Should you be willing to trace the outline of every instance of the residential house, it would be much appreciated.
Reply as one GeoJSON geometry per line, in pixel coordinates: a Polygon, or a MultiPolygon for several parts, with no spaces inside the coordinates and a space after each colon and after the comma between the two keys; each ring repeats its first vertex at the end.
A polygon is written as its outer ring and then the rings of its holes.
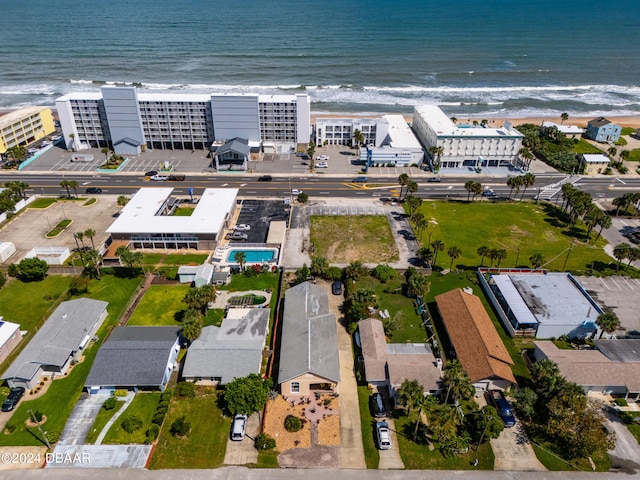
{"type": "Polygon", "coordinates": [[[182,373],[182,377],[186,380],[205,385],[225,385],[237,378],[243,378],[252,373],[259,374],[261,370],[264,349],[269,327],[270,308],[231,308],[228,312],[220,327],[210,326],[203,328],[201,335],[190,346],[187,353],[182,373]]]}
{"type": "Polygon", "coordinates": [[[81,298],[61,303],[37,332],[7,370],[3,373],[2,379],[6,380],[10,387],[23,387],[28,390],[32,389],[40,382],[42,377],[48,376],[52,377],[66,374],[73,361],[79,361],[86,346],[102,324],[107,315],[107,302],[81,298]]]}
{"type": "Polygon", "coordinates": [[[588,122],[586,132],[587,136],[591,139],[599,142],[608,143],[613,143],[619,140],[622,129],[621,127],[613,123],[604,117],[598,117],[588,122]]]}
{"type": "Polygon", "coordinates": [[[435,297],[437,308],[456,355],[462,366],[469,376],[470,380],[477,390],[500,389],[504,390],[517,383],[511,370],[512,360],[479,297],[459,289],[454,289],[435,297]]]}
{"type": "Polygon", "coordinates": [[[192,283],[196,288],[211,283],[214,270],[213,265],[209,263],[206,263],[199,266],[180,266],[178,269],[178,277],[180,283],[192,283]]]}
{"type": "Polygon", "coordinates": [[[20,330],[20,325],[18,324],[6,321],[0,315],[0,363],[3,362],[20,342],[22,338],[22,334],[20,330]]]}
{"type": "Polygon", "coordinates": [[[570,125],[557,124],[553,122],[549,121],[544,121],[542,124],[543,127],[553,127],[557,128],[559,132],[563,133],[567,138],[573,139],[577,139],[581,138],[585,130],[581,127],[570,125]]]}
{"type": "Polygon", "coordinates": [[[582,167],[582,172],[587,175],[594,174],[600,174],[609,166],[610,158],[603,154],[580,154],[580,163],[582,167]]]}
{"type": "Polygon", "coordinates": [[[99,349],[89,374],[85,382],[85,387],[90,394],[118,389],[143,390],[157,390],[164,391],[175,366],[180,347],[179,328],[174,326],[131,326],[129,327],[117,327],[99,349]]]}
{"type": "Polygon", "coordinates": [[[282,321],[282,329],[278,377],[277,381],[282,394],[288,396],[308,395],[314,391],[337,392],[340,379],[340,373],[336,319],[334,314],[329,312],[328,295],[326,288],[308,282],[304,282],[291,288],[286,291],[282,321]]]}

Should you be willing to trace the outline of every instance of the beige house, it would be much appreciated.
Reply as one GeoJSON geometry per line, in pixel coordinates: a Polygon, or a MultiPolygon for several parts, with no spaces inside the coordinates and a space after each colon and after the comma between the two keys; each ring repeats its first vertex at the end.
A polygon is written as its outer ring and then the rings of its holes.
{"type": "Polygon", "coordinates": [[[20,326],[17,324],[3,320],[3,317],[0,317],[0,363],[4,361],[20,342],[22,338],[22,334],[20,330],[20,326]]]}
{"type": "Polygon", "coordinates": [[[600,174],[609,166],[610,158],[603,154],[581,154],[580,157],[580,161],[583,166],[583,173],[587,175],[594,174],[600,174]]]}
{"type": "Polygon", "coordinates": [[[305,396],[317,391],[337,393],[340,377],[340,373],[336,321],[335,315],[329,312],[327,289],[307,282],[286,290],[283,318],[278,377],[277,381],[282,395],[289,396],[305,396]]]}

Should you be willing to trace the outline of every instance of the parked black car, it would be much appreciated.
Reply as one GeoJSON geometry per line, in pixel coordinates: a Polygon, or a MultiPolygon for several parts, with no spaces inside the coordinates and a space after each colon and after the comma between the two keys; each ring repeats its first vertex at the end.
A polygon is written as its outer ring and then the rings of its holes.
{"type": "Polygon", "coordinates": [[[21,387],[15,387],[17,388],[12,388],[8,396],[4,402],[1,408],[2,412],[8,412],[14,409],[24,394],[25,393],[25,389],[21,387]]]}
{"type": "Polygon", "coordinates": [[[339,280],[337,280],[332,283],[332,294],[335,295],[341,295],[342,293],[342,282],[339,280]]]}
{"type": "Polygon", "coordinates": [[[85,191],[86,194],[101,194],[103,189],[92,187],[88,188],[85,191]]]}
{"type": "Polygon", "coordinates": [[[509,428],[514,426],[516,424],[516,420],[511,406],[509,402],[506,399],[502,391],[498,390],[489,390],[487,393],[493,405],[496,409],[502,420],[505,427],[509,428]]]}
{"type": "Polygon", "coordinates": [[[377,418],[386,417],[386,409],[384,405],[384,401],[382,395],[379,393],[373,393],[369,398],[370,407],[372,416],[377,418]]]}

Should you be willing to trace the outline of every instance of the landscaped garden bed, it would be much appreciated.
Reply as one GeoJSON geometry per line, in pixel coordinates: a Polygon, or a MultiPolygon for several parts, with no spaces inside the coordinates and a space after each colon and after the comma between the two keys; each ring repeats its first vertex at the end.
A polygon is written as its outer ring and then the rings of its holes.
{"type": "Polygon", "coordinates": [[[73,220],[67,219],[60,221],[54,228],[49,231],[46,235],[47,238],[53,238],[58,236],[59,235],[71,225],[72,221],[73,220]]]}

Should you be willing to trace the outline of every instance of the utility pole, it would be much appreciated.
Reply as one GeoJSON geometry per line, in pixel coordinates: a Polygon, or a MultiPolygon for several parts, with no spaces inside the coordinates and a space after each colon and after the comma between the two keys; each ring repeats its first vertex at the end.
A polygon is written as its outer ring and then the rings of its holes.
{"type": "Polygon", "coordinates": [[[570,254],[572,250],[573,244],[573,240],[572,240],[569,247],[567,251],[567,255],[564,262],[563,266],[562,271],[565,271],[567,262],[570,254]]]}
{"type": "Polygon", "coordinates": [[[481,436],[477,447],[476,450],[479,449],[480,446],[485,435],[487,429],[490,423],[493,421],[494,417],[492,416],[488,416],[487,423],[485,426],[485,427],[481,436]]]}
{"type": "Polygon", "coordinates": [[[33,410],[29,409],[29,412],[31,416],[32,421],[36,424],[39,431],[42,435],[47,446],[49,450],[52,450],[51,445],[46,435],[46,432],[43,432],[41,428],[40,424],[35,417],[33,410]]]}

